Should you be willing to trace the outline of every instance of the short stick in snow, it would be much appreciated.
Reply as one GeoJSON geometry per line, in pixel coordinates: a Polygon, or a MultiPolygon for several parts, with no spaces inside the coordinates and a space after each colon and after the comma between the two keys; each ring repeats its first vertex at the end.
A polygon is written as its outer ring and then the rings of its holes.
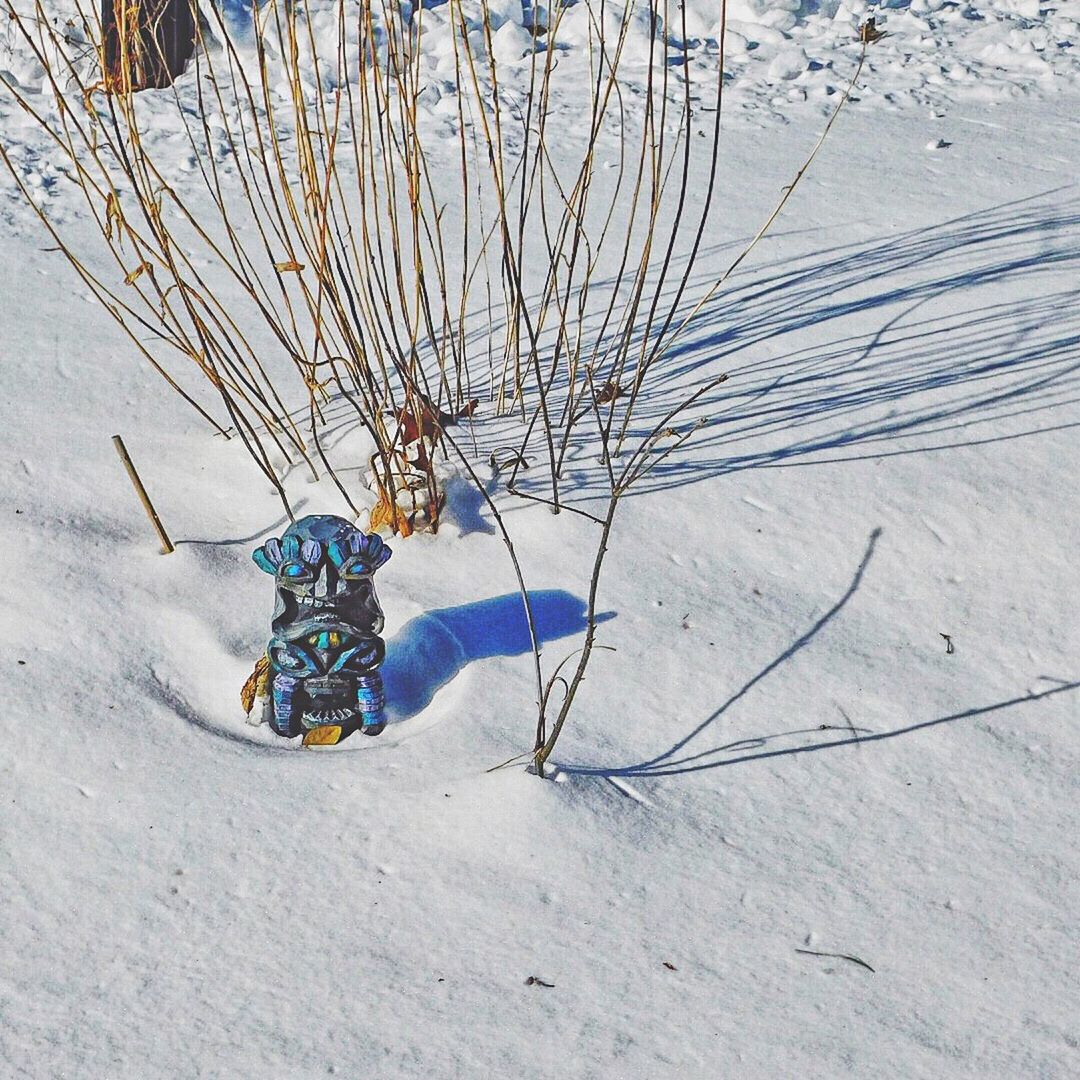
{"type": "Polygon", "coordinates": [[[161,543],[163,555],[174,552],[175,548],[164,527],[150,499],[120,435],[114,435],[112,440],[115,448],[122,461],[145,511],[161,543]]]}

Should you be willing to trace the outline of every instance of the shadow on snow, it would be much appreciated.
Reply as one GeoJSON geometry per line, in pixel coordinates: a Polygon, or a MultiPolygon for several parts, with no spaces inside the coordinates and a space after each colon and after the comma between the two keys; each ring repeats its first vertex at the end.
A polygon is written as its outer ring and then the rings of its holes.
{"type": "Polygon", "coordinates": [[[1029,693],[988,705],[975,707],[889,731],[868,733],[849,724],[845,727],[830,725],[741,739],[694,753],[684,753],[693,742],[712,728],[735,705],[760,683],[813,641],[822,630],[840,614],[858,590],[875,551],[882,530],[876,528],[870,535],[866,549],[850,584],[841,597],[802,635],[752,677],[690,731],[662,753],[632,765],[607,767],[559,763],[560,769],[569,774],[606,778],[633,777],[667,777],[710,770],[730,765],[869,743],[893,738],[943,724],[987,714],[1080,688],[1080,681],[1047,680],[1058,684],[1041,693],[1029,693]],[[765,749],[772,740],[822,732],[843,732],[844,736],[781,749],[765,749]]]}
{"type": "MultiPolygon", "coordinates": [[[[382,669],[390,723],[404,721],[424,710],[439,689],[454,679],[469,663],[486,658],[529,654],[532,647],[524,605],[520,594],[514,593],[458,606],[426,612],[410,621],[389,641],[382,669]]],[[[582,600],[563,590],[531,590],[529,596],[539,645],[582,632],[586,629],[586,605],[582,600]]],[[[614,618],[613,611],[597,615],[598,622],[614,618]]]]}

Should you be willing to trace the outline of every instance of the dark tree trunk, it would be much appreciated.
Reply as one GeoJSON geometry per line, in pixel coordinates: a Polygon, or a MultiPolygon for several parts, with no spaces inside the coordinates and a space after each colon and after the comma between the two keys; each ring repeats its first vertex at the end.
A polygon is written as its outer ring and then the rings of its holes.
{"type": "Polygon", "coordinates": [[[102,0],[101,12],[104,40],[106,83],[112,89],[129,88],[135,90],[167,87],[180,75],[194,51],[196,36],[194,0],[102,0]]]}

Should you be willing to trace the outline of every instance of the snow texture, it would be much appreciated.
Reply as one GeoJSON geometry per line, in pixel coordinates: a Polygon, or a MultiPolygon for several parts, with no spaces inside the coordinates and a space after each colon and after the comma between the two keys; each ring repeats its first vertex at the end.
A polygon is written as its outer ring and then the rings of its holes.
{"type": "MultiPolygon", "coordinates": [[[[556,781],[490,768],[529,747],[533,719],[531,661],[512,569],[486,510],[455,484],[441,534],[402,541],[381,577],[392,722],[382,737],[305,753],[244,722],[236,695],[267,635],[274,592],[249,551],[284,527],[278,501],[236,444],[213,438],[131,350],[2,180],[0,543],[5,569],[0,635],[0,1074],[14,1078],[345,1077],[1080,1077],[1076,1003],[1080,890],[1080,650],[1077,475],[1080,372],[1080,188],[1076,184],[1080,3],[806,3],[741,0],[729,9],[732,118],[721,161],[723,198],[694,281],[709,282],[758,228],[820,134],[822,111],[851,74],[855,25],[873,12],[890,35],[871,51],[869,72],[774,231],[698,320],[665,374],[675,394],[707,358],[731,373],[713,406],[715,422],[623,507],[601,593],[603,645],[556,756],[556,781]],[[178,550],[162,557],[109,442],[120,430],[178,550]]],[[[593,525],[530,506],[513,512],[548,663],[580,647],[593,525]]],[[[0,94],[0,136],[30,186],[88,246],[93,234],[33,125],[0,94]]],[[[531,46],[521,4],[500,0],[494,50],[510,70],[531,46]]],[[[428,0],[432,124],[451,123],[438,29],[443,5],[428,0]]],[[[342,511],[335,488],[293,472],[285,482],[303,513],[342,511]]],[[[686,3],[686,48],[715,52],[715,3],[686,3]]],[[[559,75],[568,116],[588,62],[570,49],[559,75]]],[[[24,89],[41,76],[15,48],[0,64],[24,89]]],[[[647,24],[631,43],[648,63],[647,24]]]]}

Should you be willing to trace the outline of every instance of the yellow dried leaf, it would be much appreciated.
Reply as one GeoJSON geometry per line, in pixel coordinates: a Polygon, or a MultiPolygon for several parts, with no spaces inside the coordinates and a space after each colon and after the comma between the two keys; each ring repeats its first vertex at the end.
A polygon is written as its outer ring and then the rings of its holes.
{"type": "Polygon", "coordinates": [[[144,261],[137,267],[125,276],[124,283],[131,286],[144,272],[153,270],[152,264],[144,261]]]}
{"type": "Polygon", "coordinates": [[[116,223],[118,230],[123,226],[123,216],[118,197],[114,192],[110,192],[106,197],[105,216],[105,233],[106,239],[111,241],[113,234],[113,224],[116,223]]]}
{"type": "Polygon", "coordinates": [[[368,527],[368,532],[374,532],[384,527],[403,537],[409,537],[414,531],[411,516],[397,506],[388,502],[385,498],[380,498],[379,502],[371,509],[368,527]]]}
{"type": "Polygon", "coordinates": [[[305,269],[305,265],[293,260],[289,260],[284,262],[276,263],[275,266],[279,272],[299,272],[305,269]]]}
{"type": "Polygon", "coordinates": [[[303,740],[303,746],[318,746],[335,745],[341,741],[342,729],[341,725],[325,725],[308,730],[305,734],[303,740]]]}
{"type": "Polygon", "coordinates": [[[254,707],[256,699],[266,699],[270,693],[270,661],[267,655],[263,654],[256,663],[254,669],[241,690],[240,697],[245,714],[250,715],[254,707]]]}

